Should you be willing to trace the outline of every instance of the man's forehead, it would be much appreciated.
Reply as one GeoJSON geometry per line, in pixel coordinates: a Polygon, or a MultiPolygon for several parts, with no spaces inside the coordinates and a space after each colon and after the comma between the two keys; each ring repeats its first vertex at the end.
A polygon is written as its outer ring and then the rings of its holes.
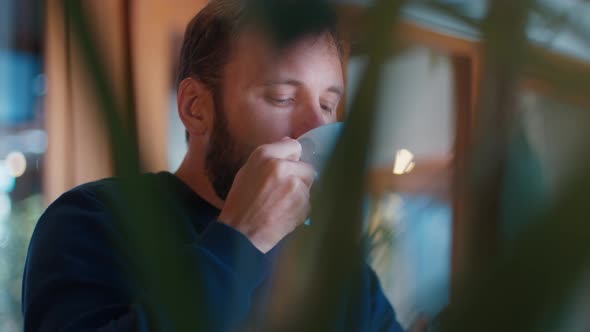
{"type": "Polygon", "coordinates": [[[233,56],[239,57],[244,55],[244,53],[248,53],[266,57],[279,58],[287,56],[291,54],[304,52],[310,48],[334,51],[338,55],[338,49],[334,40],[329,32],[324,32],[302,36],[287,43],[279,41],[272,37],[271,33],[262,29],[252,28],[248,28],[239,33],[232,46],[233,56]]]}
{"type": "Polygon", "coordinates": [[[311,52],[315,54],[328,54],[333,57],[340,63],[340,59],[336,44],[328,32],[315,35],[309,35],[298,39],[285,46],[281,47],[266,32],[252,29],[242,32],[236,39],[232,48],[232,55],[227,67],[234,67],[238,65],[246,66],[249,69],[256,72],[259,78],[264,75],[268,75],[294,58],[304,56],[311,52]]]}

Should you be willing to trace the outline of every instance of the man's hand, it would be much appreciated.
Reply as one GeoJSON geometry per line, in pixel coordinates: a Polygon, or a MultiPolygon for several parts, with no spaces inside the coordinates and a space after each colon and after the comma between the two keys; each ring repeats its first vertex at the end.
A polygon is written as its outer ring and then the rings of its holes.
{"type": "Polygon", "coordinates": [[[315,172],[311,165],[299,161],[301,154],[301,145],[297,141],[290,138],[284,138],[278,142],[260,146],[251,155],[246,163],[237,174],[218,220],[236,229],[248,237],[253,244],[261,251],[265,253],[271,249],[282,239],[305,221],[310,211],[309,192],[314,179],[315,172]]]}

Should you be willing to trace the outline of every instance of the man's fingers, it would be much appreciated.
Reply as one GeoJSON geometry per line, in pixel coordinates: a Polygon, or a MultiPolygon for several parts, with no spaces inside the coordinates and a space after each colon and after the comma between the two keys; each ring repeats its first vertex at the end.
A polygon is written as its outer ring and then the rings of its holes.
{"type": "Polygon", "coordinates": [[[312,166],[304,162],[292,161],[285,160],[284,162],[289,164],[288,169],[289,174],[287,175],[293,176],[298,178],[310,189],[315,179],[315,171],[312,166]]]}
{"type": "Polygon", "coordinates": [[[287,137],[277,142],[260,146],[253,152],[250,158],[260,161],[271,161],[272,168],[271,172],[277,172],[278,175],[282,177],[295,177],[299,179],[309,188],[311,187],[315,178],[315,171],[311,165],[303,162],[299,161],[301,154],[301,146],[299,142],[293,139],[287,137]]]}
{"type": "Polygon", "coordinates": [[[269,158],[284,159],[294,161],[298,161],[301,156],[301,144],[297,141],[293,139],[287,137],[277,142],[272,143],[263,145],[259,147],[255,150],[253,154],[263,158],[269,158]]]}

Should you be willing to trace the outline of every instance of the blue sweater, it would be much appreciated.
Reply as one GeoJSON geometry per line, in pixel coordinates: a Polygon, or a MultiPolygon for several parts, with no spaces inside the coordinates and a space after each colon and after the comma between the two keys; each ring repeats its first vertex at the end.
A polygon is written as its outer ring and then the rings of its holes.
{"type": "MultiPolygon", "coordinates": [[[[121,223],[126,208],[141,206],[141,202],[130,203],[125,201],[121,192],[121,179],[107,179],[80,186],[64,194],[48,207],[36,226],[29,248],[23,280],[22,305],[25,331],[176,331],[181,329],[167,323],[173,315],[187,315],[206,320],[209,331],[230,331],[245,325],[264,322],[275,264],[281,244],[266,254],[261,253],[239,232],[215,220],[220,212],[197,195],[181,181],[169,172],[141,176],[145,181],[151,183],[151,190],[158,192],[161,204],[169,207],[158,219],[166,220],[157,227],[144,224],[140,221],[121,223]],[[163,295],[151,290],[156,282],[183,283],[170,272],[171,279],[153,280],[145,276],[145,266],[166,269],[173,257],[181,257],[198,271],[200,290],[189,290],[163,295]],[[154,246],[144,247],[154,259],[141,264],[133,253],[133,234],[145,228],[152,232],[154,246]],[[184,308],[170,315],[156,298],[174,301],[199,298],[200,309],[184,308]],[[175,249],[157,247],[159,242],[174,243],[175,249]],[[173,241],[157,241],[172,235],[173,241]],[[175,230],[166,235],[169,229],[175,230]]],[[[361,295],[354,306],[342,306],[342,322],[334,322],[335,330],[341,330],[347,317],[356,316],[354,331],[402,331],[373,271],[366,265],[362,278],[361,295]]]]}

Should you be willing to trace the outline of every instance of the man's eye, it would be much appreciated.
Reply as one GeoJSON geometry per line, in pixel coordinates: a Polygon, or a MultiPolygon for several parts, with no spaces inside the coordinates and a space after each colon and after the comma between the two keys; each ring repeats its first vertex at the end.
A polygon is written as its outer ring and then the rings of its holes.
{"type": "Polygon", "coordinates": [[[272,103],[278,106],[287,106],[291,104],[294,100],[291,98],[278,98],[268,97],[267,99],[272,103]]]}
{"type": "Polygon", "coordinates": [[[332,113],[333,111],[333,107],[332,107],[328,105],[321,105],[322,110],[327,111],[325,112],[332,113]]]}

